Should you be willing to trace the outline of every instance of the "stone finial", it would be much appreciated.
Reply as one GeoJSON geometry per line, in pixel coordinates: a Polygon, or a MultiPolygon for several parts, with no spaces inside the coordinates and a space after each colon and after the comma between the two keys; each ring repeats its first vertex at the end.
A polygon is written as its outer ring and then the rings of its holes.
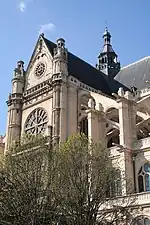
{"type": "Polygon", "coordinates": [[[24,70],[24,62],[21,60],[17,62],[17,68],[21,70],[24,70]]]}
{"type": "Polygon", "coordinates": [[[24,74],[24,62],[20,60],[20,61],[17,62],[17,66],[14,71],[14,77],[21,76],[25,75],[24,74]]]}
{"type": "Polygon", "coordinates": [[[102,112],[104,109],[101,103],[99,103],[98,106],[98,110],[102,112]]]}
{"type": "Polygon", "coordinates": [[[95,102],[91,97],[88,102],[88,107],[92,109],[95,109],[95,102]]]}
{"type": "Polygon", "coordinates": [[[135,86],[131,86],[131,92],[133,95],[134,96],[138,95],[137,94],[137,88],[135,86]]]}
{"type": "Polygon", "coordinates": [[[0,135],[0,143],[3,143],[3,137],[4,136],[0,135]]]}
{"type": "Polygon", "coordinates": [[[63,38],[59,38],[58,40],[57,38],[57,47],[60,48],[65,48],[65,40],[63,38]]]}
{"type": "Polygon", "coordinates": [[[124,97],[129,100],[133,100],[134,96],[133,98],[133,93],[129,92],[131,91],[126,91],[124,97]]]}
{"type": "Polygon", "coordinates": [[[67,60],[67,49],[65,47],[65,40],[63,38],[59,38],[58,40],[57,38],[57,46],[54,50],[54,57],[57,58],[61,58],[67,60]]]}
{"type": "Polygon", "coordinates": [[[118,95],[122,97],[124,97],[124,91],[122,87],[120,87],[118,91],[118,95]]]}

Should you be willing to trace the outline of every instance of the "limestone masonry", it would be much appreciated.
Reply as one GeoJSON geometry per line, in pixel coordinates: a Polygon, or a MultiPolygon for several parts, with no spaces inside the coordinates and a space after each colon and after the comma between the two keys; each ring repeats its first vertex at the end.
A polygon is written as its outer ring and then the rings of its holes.
{"type": "Polygon", "coordinates": [[[96,68],[90,65],[67,50],[65,44],[65,40],[61,38],[57,40],[56,44],[46,39],[43,34],[40,35],[29,63],[25,72],[23,61],[19,61],[14,71],[12,82],[12,91],[7,100],[8,110],[6,137],[0,137],[0,154],[6,153],[13,142],[19,138],[25,133],[30,134],[37,134],[42,133],[46,135],[52,134],[52,139],[55,144],[66,140],[68,136],[72,135],[78,132],[83,132],[90,138],[101,143],[103,147],[110,149],[112,155],[114,160],[118,160],[120,169],[125,172],[126,178],[124,185],[119,191],[116,186],[116,196],[118,191],[124,196],[129,193],[136,193],[137,201],[137,206],[140,212],[138,215],[140,224],[150,225],[150,120],[150,57],[147,57],[135,63],[122,68],[115,52],[111,44],[111,36],[107,28],[103,34],[104,44],[103,48],[98,57],[96,68]]]}

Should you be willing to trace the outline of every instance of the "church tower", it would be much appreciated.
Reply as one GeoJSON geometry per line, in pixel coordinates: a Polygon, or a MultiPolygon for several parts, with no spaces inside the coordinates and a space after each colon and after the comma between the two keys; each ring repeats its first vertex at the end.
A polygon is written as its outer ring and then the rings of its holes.
{"type": "Polygon", "coordinates": [[[8,150],[13,143],[14,141],[19,139],[21,134],[21,127],[22,109],[22,104],[24,87],[25,79],[24,62],[22,61],[18,61],[17,66],[14,71],[14,76],[12,80],[12,93],[10,94],[7,102],[8,108],[7,127],[6,136],[5,151],[8,150]]]}
{"type": "Polygon", "coordinates": [[[117,59],[117,55],[113,49],[111,43],[111,35],[107,28],[107,26],[103,35],[104,43],[104,44],[102,52],[99,54],[98,59],[98,64],[96,65],[97,69],[98,69],[107,75],[108,75],[109,80],[110,79],[114,78],[119,71],[120,69],[120,63],[117,59]]]}

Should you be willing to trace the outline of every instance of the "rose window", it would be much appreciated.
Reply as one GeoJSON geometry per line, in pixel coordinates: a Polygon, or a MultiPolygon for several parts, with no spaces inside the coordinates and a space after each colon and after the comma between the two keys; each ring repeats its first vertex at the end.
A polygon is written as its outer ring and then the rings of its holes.
{"type": "Polygon", "coordinates": [[[44,133],[45,130],[47,126],[48,121],[48,117],[46,112],[41,108],[38,108],[34,110],[28,117],[25,124],[25,133],[30,134],[37,134],[44,133]]]}
{"type": "Polygon", "coordinates": [[[44,73],[46,69],[46,67],[44,63],[40,62],[41,63],[38,63],[35,69],[35,75],[38,77],[42,76],[44,73]]]}

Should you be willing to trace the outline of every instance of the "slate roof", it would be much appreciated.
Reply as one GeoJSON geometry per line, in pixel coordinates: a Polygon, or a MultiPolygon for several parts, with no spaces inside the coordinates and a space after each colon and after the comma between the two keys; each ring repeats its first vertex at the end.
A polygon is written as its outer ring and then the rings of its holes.
{"type": "Polygon", "coordinates": [[[150,56],[148,56],[138,61],[123,68],[121,70],[116,76],[115,79],[116,81],[120,82],[129,88],[131,88],[131,86],[135,86],[135,87],[140,90],[146,87],[148,87],[148,85],[145,81],[147,80],[150,81],[150,56]]]}
{"type": "MultiPolygon", "coordinates": [[[[68,65],[69,75],[70,75],[76,78],[82,82],[92,87],[97,90],[99,90],[108,95],[111,95],[113,91],[114,92],[117,92],[119,88],[119,87],[124,86],[115,80],[113,80],[110,82],[108,82],[108,77],[103,73],[92,66],[78,57],[69,52],[68,53],[68,65]]],[[[53,51],[56,46],[54,43],[45,38],[44,37],[45,42],[51,53],[53,56],[53,51]]]]}

